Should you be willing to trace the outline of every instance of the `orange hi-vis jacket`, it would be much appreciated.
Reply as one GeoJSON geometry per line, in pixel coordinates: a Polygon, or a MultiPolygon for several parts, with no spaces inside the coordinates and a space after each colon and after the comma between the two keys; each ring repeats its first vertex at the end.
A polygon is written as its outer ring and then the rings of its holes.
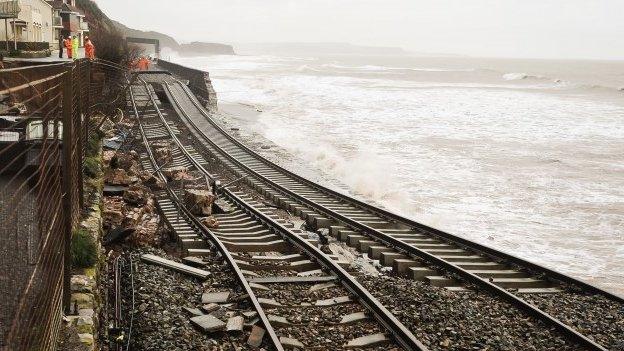
{"type": "Polygon", "coordinates": [[[92,40],[88,40],[85,44],[85,53],[87,58],[90,59],[95,59],[95,47],[91,41],[92,40]]]}

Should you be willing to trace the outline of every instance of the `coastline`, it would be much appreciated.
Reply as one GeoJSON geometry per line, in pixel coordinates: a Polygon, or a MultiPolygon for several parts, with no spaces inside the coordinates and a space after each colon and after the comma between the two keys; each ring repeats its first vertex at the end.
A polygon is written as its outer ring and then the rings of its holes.
{"type": "MultiPolygon", "coordinates": [[[[219,122],[229,133],[238,138],[246,145],[259,154],[282,167],[303,177],[340,192],[351,195],[358,195],[349,191],[348,186],[342,183],[337,179],[319,169],[314,169],[308,165],[306,161],[297,155],[290,152],[267,138],[263,132],[265,127],[260,122],[260,118],[263,112],[253,106],[241,103],[218,102],[218,112],[214,115],[219,122]]],[[[374,203],[378,206],[382,206],[380,203],[374,203]]]]}
{"type": "MultiPolygon", "coordinates": [[[[436,221],[428,221],[426,215],[408,214],[398,209],[390,208],[372,197],[354,192],[348,185],[343,183],[333,175],[319,168],[315,169],[309,160],[304,159],[303,156],[287,150],[266,137],[264,133],[266,127],[260,120],[264,112],[258,108],[249,104],[228,102],[219,102],[218,111],[215,115],[216,119],[229,133],[238,138],[246,145],[259,154],[286,169],[329,188],[415,220],[419,222],[454,234],[459,236],[517,256],[563,273],[568,274],[588,283],[620,295],[624,294],[624,289],[618,282],[616,273],[607,276],[588,270],[581,272],[574,265],[570,265],[560,260],[552,260],[553,256],[548,255],[544,256],[546,247],[540,247],[537,257],[531,253],[535,246],[520,247],[505,238],[486,234],[483,238],[478,238],[438,225],[436,221]]],[[[555,253],[563,248],[559,248],[554,244],[547,247],[555,253]]],[[[570,249],[566,248],[561,252],[565,252],[570,249]]]]}

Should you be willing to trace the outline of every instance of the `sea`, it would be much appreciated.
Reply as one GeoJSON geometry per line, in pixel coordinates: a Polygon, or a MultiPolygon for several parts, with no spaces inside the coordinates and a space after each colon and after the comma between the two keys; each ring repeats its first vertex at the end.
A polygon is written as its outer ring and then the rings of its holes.
{"type": "Polygon", "coordinates": [[[380,56],[360,55],[278,55],[249,53],[245,55],[183,58],[174,55],[171,59],[182,64],[209,71],[221,106],[227,108],[237,105],[251,107],[257,114],[250,123],[266,138],[293,156],[294,162],[326,175],[329,185],[423,223],[557,270],[624,297],[624,61],[497,59],[454,56],[429,57],[421,55],[380,56]]]}

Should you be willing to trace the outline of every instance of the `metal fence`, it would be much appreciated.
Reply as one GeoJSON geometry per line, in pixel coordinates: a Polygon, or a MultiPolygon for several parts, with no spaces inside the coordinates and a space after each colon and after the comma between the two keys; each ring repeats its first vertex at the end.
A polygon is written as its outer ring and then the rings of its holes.
{"type": "Polygon", "coordinates": [[[97,112],[108,113],[123,106],[128,79],[127,71],[109,62],[79,60],[72,63],[51,64],[0,70],[0,350],[49,350],[54,348],[63,311],[69,308],[70,251],[71,235],[79,223],[83,196],[82,176],[85,145],[96,127],[91,118],[97,112]]]}

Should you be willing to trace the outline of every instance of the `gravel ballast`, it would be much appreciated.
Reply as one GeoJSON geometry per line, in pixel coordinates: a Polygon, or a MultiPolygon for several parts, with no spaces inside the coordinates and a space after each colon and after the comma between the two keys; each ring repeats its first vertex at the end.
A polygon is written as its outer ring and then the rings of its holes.
{"type": "Polygon", "coordinates": [[[600,295],[569,291],[559,294],[544,294],[528,295],[523,298],[552,316],[569,325],[604,347],[611,351],[624,351],[624,305],[600,295]]]}
{"type": "Polygon", "coordinates": [[[417,338],[432,350],[555,350],[560,351],[584,349],[565,340],[551,329],[520,312],[515,308],[485,293],[473,291],[454,292],[417,281],[394,277],[361,275],[358,279],[373,295],[414,333],[417,338]]]}
{"type": "MultiPolygon", "coordinates": [[[[191,315],[183,308],[202,308],[201,298],[203,292],[230,290],[234,294],[240,294],[241,290],[230,269],[219,261],[211,261],[209,266],[202,268],[211,272],[211,277],[204,281],[158,266],[139,261],[138,254],[149,253],[172,260],[181,261],[158,249],[142,249],[133,251],[135,297],[133,326],[131,340],[131,349],[137,350],[260,350],[246,345],[251,329],[246,327],[242,333],[220,332],[205,334],[190,322],[191,315]]],[[[124,313],[129,316],[131,290],[129,284],[124,284],[124,313]]],[[[250,310],[246,300],[235,305],[231,309],[250,310]]],[[[227,322],[227,316],[223,312],[214,314],[224,322],[227,322]]],[[[272,350],[265,337],[262,347],[266,350],[272,350]]],[[[222,311],[230,311],[223,308],[222,311]]]]}

